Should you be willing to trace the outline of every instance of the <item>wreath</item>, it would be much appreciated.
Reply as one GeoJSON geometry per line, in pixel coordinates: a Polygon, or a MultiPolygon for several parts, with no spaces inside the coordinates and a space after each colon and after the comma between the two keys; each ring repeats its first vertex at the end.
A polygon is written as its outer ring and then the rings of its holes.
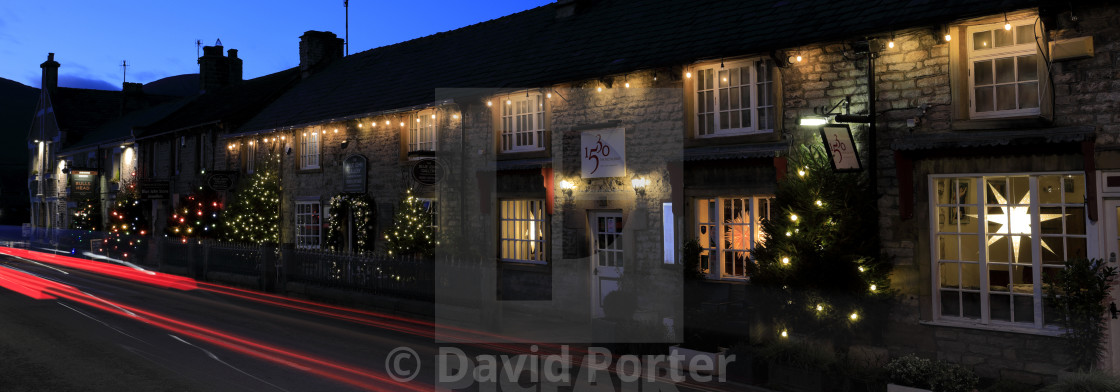
{"type": "Polygon", "coordinates": [[[338,252],[343,250],[345,243],[342,229],[346,223],[346,216],[353,215],[353,235],[356,240],[354,251],[358,253],[368,253],[374,251],[374,238],[376,226],[376,214],[374,208],[374,200],[367,195],[340,194],[331,198],[329,204],[328,226],[326,234],[326,245],[331,251],[338,252]]]}

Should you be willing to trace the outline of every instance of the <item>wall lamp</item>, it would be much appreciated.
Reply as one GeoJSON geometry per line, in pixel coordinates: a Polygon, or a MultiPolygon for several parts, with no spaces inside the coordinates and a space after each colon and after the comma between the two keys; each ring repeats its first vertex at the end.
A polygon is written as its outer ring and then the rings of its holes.
{"type": "Polygon", "coordinates": [[[349,145],[349,141],[347,140],[343,140],[340,144],[341,149],[346,149],[348,146],[349,145]]]}
{"type": "Polygon", "coordinates": [[[573,193],[576,186],[573,182],[566,180],[562,180],[559,185],[565,197],[566,201],[572,201],[573,197],[573,193]]]}
{"type": "Polygon", "coordinates": [[[648,179],[638,177],[640,178],[635,178],[631,180],[632,187],[634,188],[636,195],[643,196],[645,195],[646,188],[650,183],[648,179]]]}

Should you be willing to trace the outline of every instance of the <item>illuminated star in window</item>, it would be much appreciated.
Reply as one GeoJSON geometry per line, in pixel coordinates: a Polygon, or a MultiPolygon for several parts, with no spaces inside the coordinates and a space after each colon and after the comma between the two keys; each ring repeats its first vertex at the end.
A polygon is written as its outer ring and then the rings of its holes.
{"type": "MultiPolygon", "coordinates": [[[[1011,236],[1013,256],[1017,263],[1019,259],[1019,252],[1022,235],[1032,235],[1031,219],[1028,193],[1018,202],[1019,206],[999,206],[1003,214],[986,214],[986,220],[993,223],[1002,225],[987,242],[989,246],[1006,236],[1011,236]]],[[[1005,197],[989,183],[989,188],[999,204],[1009,204],[1005,197]]],[[[1039,223],[1063,217],[1068,214],[1039,214],[1039,223]]],[[[1043,248],[1054,253],[1043,238],[1040,242],[1043,248]]]]}

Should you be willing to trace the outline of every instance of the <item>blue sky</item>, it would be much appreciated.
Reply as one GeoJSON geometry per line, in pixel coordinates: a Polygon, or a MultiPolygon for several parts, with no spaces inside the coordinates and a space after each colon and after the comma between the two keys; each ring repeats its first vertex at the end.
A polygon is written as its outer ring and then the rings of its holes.
{"type": "MultiPolygon", "coordinates": [[[[244,75],[246,79],[262,76],[298,65],[298,37],[308,30],[332,31],[342,37],[346,28],[344,0],[305,0],[239,1],[197,0],[192,1],[86,0],[41,1],[17,0],[0,2],[0,77],[39,88],[41,73],[39,66],[51,51],[62,65],[59,74],[61,86],[120,90],[122,81],[122,60],[128,61],[127,78],[129,82],[147,83],[169,76],[198,72],[195,40],[201,40],[206,47],[221,39],[225,49],[239,49],[238,57],[244,59],[244,75]]],[[[418,2],[398,1],[350,0],[349,5],[350,54],[493,19],[553,2],[549,0],[441,0],[418,2]]]]}

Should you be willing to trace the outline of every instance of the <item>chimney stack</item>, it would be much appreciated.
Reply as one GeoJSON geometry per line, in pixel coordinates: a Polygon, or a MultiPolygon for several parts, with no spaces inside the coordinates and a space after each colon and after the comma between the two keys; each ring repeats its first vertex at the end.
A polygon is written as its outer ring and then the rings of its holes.
{"type": "Polygon", "coordinates": [[[229,49],[229,58],[223,55],[223,46],[219,42],[214,46],[203,46],[203,56],[198,59],[201,91],[203,93],[214,91],[222,87],[242,81],[243,75],[242,71],[243,67],[242,59],[237,58],[237,49],[229,49]]]}
{"type": "Polygon", "coordinates": [[[121,114],[123,115],[133,111],[147,107],[146,95],[143,91],[143,83],[138,83],[124,82],[122,88],[122,101],[121,114]]]}
{"type": "Polygon", "coordinates": [[[301,37],[299,49],[300,57],[300,68],[303,79],[309,77],[315,69],[324,66],[332,61],[343,57],[343,39],[338,38],[336,34],[330,32],[310,31],[306,31],[301,37]]]}
{"type": "Polygon", "coordinates": [[[47,61],[46,61],[40,65],[42,69],[41,88],[49,93],[49,94],[54,95],[57,90],[58,84],[58,69],[61,65],[54,60],[54,53],[49,53],[47,61]]]}

